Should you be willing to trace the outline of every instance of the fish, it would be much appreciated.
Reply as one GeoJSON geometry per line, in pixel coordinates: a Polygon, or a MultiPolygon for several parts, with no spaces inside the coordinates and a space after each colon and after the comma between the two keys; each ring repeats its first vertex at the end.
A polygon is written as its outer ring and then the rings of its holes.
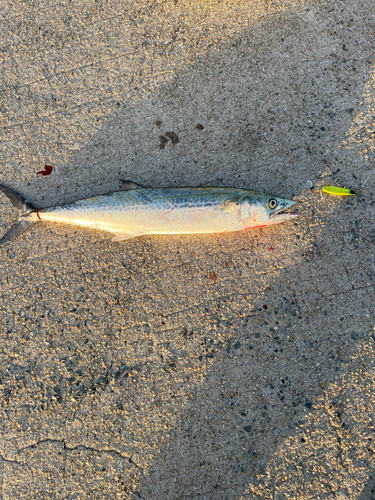
{"type": "Polygon", "coordinates": [[[267,226],[289,220],[297,216],[297,214],[284,212],[294,205],[295,201],[258,191],[234,188],[214,187],[147,188],[130,181],[125,181],[122,190],[80,200],[62,205],[38,209],[16,191],[2,184],[0,188],[18,210],[19,216],[18,220],[4,235],[0,241],[1,248],[14,240],[32,225],[38,222],[55,222],[106,231],[113,234],[112,241],[120,241],[144,235],[163,234],[185,234],[229,232],[267,226]]]}

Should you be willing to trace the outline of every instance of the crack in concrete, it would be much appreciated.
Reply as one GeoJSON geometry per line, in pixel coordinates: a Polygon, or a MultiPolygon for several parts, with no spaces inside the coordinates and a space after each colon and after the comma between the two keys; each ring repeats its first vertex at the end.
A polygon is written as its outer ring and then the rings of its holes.
{"type": "MultiPolygon", "coordinates": [[[[338,432],[338,426],[333,423],[332,417],[330,413],[327,409],[324,403],[322,406],[323,410],[326,414],[331,425],[336,435],[338,451],[337,456],[339,460],[342,467],[345,468],[344,462],[343,459],[343,451],[341,438],[338,432]]],[[[336,414],[336,418],[341,422],[340,417],[339,418],[336,414]]]]}
{"type": "MultiPolygon", "coordinates": [[[[17,454],[30,449],[36,449],[40,444],[47,443],[55,443],[62,444],[64,449],[69,451],[73,451],[81,449],[98,453],[109,453],[118,456],[123,459],[127,459],[129,462],[131,464],[137,468],[142,472],[142,476],[144,477],[144,469],[132,459],[132,457],[125,455],[114,449],[99,449],[81,444],[74,446],[68,446],[65,439],[45,439],[37,442],[33,444],[17,450],[17,454]]],[[[2,454],[0,454],[0,457],[3,461],[11,463],[15,463],[21,466],[27,465],[29,461],[22,462],[17,460],[8,458],[2,454]]]]}
{"type": "Polygon", "coordinates": [[[330,298],[330,297],[351,292],[355,292],[356,291],[375,287],[375,284],[371,284],[373,285],[368,285],[360,287],[354,287],[351,289],[343,291],[333,293],[328,295],[324,295],[323,298],[330,298]]]}

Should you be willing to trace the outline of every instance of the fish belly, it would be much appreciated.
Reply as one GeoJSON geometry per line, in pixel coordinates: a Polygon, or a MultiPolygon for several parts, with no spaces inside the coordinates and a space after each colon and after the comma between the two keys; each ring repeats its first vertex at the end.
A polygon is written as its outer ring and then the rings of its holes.
{"type": "Polygon", "coordinates": [[[96,205],[90,198],[86,204],[85,200],[63,207],[57,207],[53,209],[46,209],[39,211],[41,220],[71,224],[107,231],[116,234],[140,235],[145,234],[175,234],[208,233],[233,231],[245,228],[240,222],[239,212],[240,208],[235,204],[223,208],[223,204],[211,203],[195,205],[190,202],[181,207],[168,200],[158,200],[148,203],[129,203],[125,196],[123,204],[113,204],[108,197],[108,203],[104,203],[101,198],[96,205]]]}
{"type": "Polygon", "coordinates": [[[232,231],[244,228],[240,224],[236,213],[225,213],[219,208],[192,207],[190,208],[170,208],[170,210],[145,210],[144,212],[130,211],[124,215],[123,223],[119,224],[119,228],[117,232],[127,231],[140,234],[177,234],[208,233],[232,231]]]}

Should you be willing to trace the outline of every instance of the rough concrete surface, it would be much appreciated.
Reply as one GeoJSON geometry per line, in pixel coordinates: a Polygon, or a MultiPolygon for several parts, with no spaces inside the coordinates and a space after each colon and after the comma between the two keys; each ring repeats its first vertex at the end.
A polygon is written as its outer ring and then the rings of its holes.
{"type": "MultiPolygon", "coordinates": [[[[268,228],[222,235],[144,237],[112,244],[105,233],[49,224],[36,225],[0,253],[0,387],[2,499],[120,499],[168,500],[333,499],[370,500],[375,498],[375,371],[374,288],[375,284],[374,165],[375,125],[375,3],[371,0],[145,0],[1,1],[0,181],[19,191],[40,208],[120,189],[122,180],[130,179],[147,186],[219,185],[258,189],[298,200],[299,220],[268,228]],[[321,186],[336,184],[359,190],[356,197],[339,198],[321,195],[321,186]],[[54,167],[51,176],[36,175],[46,164],[54,167]],[[316,189],[306,189],[308,178],[316,189]]],[[[15,211],[4,195],[0,197],[1,232],[15,220],[15,211]]]]}

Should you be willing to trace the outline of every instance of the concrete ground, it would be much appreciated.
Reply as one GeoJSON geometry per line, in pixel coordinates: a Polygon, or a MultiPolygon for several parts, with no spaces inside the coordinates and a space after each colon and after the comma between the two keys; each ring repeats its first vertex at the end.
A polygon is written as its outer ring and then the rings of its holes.
{"type": "MultiPolygon", "coordinates": [[[[145,237],[113,244],[105,233],[40,223],[0,252],[0,421],[1,499],[120,499],[169,500],[331,499],[370,500],[375,499],[375,340],[374,317],[375,257],[374,193],[375,97],[375,3],[371,0],[92,0],[1,1],[0,181],[18,190],[40,208],[120,189],[122,180],[130,179],[147,186],[219,185],[258,189],[298,200],[300,219],[273,227],[223,235],[145,237]],[[336,184],[358,190],[358,196],[340,198],[321,195],[321,186],[336,184]],[[54,167],[51,176],[36,175],[47,164],[54,167]],[[314,182],[315,190],[306,189],[306,180],[314,182]]],[[[0,197],[1,232],[13,222],[16,213],[4,195],[0,197]]]]}

